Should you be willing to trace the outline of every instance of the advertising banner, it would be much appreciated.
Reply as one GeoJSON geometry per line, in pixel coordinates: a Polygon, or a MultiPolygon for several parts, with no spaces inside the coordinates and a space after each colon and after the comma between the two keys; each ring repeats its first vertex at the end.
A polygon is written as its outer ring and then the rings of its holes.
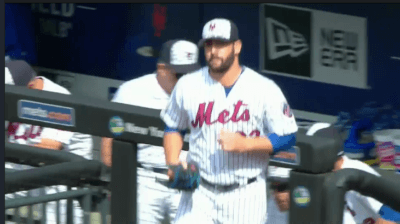
{"type": "Polygon", "coordinates": [[[328,12],[274,4],[262,4],[260,11],[260,39],[261,43],[260,61],[261,71],[266,73],[332,84],[365,89],[368,88],[367,83],[367,22],[366,18],[328,12]]]}

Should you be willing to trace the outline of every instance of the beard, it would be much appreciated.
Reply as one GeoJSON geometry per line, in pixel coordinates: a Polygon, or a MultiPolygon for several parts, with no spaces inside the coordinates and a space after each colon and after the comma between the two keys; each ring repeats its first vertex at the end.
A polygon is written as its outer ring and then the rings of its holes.
{"type": "Polygon", "coordinates": [[[213,66],[211,62],[214,58],[215,57],[211,57],[207,62],[207,64],[211,72],[218,74],[223,74],[227,72],[232,65],[234,61],[235,57],[233,49],[232,52],[225,60],[217,58],[219,59],[217,60],[222,60],[221,64],[218,66],[213,66]]]}

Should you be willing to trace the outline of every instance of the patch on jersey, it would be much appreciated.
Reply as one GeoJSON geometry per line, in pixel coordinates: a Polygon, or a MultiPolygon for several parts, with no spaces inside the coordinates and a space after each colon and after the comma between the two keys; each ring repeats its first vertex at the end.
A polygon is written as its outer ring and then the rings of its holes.
{"type": "Polygon", "coordinates": [[[114,136],[118,136],[122,135],[125,130],[125,125],[123,120],[118,116],[115,116],[111,118],[109,122],[109,129],[111,133],[113,133],[114,136]]]}
{"type": "Polygon", "coordinates": [[[291,118],[293,115],[292,111],[290,107],[287,103],[284,103],[283,106],[283,114],[288,117],[291,118]]]}
{"type": "Polygon", "coordinates": [[[74,108],[67,107],[31,101],[25,100],[18,100],[18,117],[24,119],[37,121],[65,126],[75,126],[75,113],[74,108]]]}
{"type": "Polygon", "coordinates": [[[294,189],[293,193],[293,197],[295,204],[299,206],[300,207],[305,207],[309,205],[310,201],[310,193],[308,189],[303,186],[298,186],[294,189]]]}

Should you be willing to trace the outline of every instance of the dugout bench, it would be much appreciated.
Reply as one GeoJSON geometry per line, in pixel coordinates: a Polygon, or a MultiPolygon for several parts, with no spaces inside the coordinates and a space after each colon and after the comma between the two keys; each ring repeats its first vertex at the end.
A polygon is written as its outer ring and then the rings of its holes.
{"type": "MultiPolygon", "coordinates": [[[[73,96],[28,89],[24,87],[11,86],[5,85],[5,119],[11,122],[21,122],[98,136],[114,138],[113,145],[113,167],[111,173],[111,223],[126,224],[136,223],[136,190],[137,144],[142,143],[162,146],[164,125],[160,118],[160,111],[94,99],[75,98],[73,96]],[[52,112],[52,116],[48,116],[52,112]]],[[[333,138],[311,137],[299,134],[297,140],[297,158],[294,164],[272,159],[269,165],[292,168],[289,187],[292,195],[289,219],[291,224],[297,224],[342,223],[344,193],[349,190],[356,190],[363,194],[373,197],[399,211],[400,197],[393,199],[393,195],[400,195],[400,187],[387,180],[360,171],[350,170],[343,170],[335,173],[331,173],[337,152],[336,147],[340,147],[333,138]],[[333,194],[340,195],[340,197],[329,197],[333,194]]],[[[184,142],[184,148],[188,148],[188,143],[184,142]]]]}

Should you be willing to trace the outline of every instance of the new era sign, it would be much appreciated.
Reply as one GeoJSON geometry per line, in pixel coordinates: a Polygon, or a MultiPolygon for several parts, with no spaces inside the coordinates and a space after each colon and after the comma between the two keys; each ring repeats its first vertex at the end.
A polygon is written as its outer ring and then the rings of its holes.
{"type": "Polygon", "coordinates": [[[309,49],[309,45],[302,34],[292,31],[289,27],[282,23],[281,23],[273,18],[269,17],[266,19],[267,25],[267,29],[268,39],[267,37],[268,45],[268,58],[274,60],[285,56],[289,56],[293,58],[296,58],[307,52],[309,49]]]}
{"type": "Polygon", "coordinates": [[[265,36],[264,40],[265,48],[263,52],[265,52],[264,59],[264,70],[273,71],[277,73],[311,78],[311,56],[310,52],[311,36],[311,12],[266,5],[265,8],[264,18],[265,24],[264,29],[265,36]]]}
{"type": "Polygon", "coordinates": [[[361,88],[367,88],[366,55],[366,19],[358,17],[326,12],[317,10],[311,10],[283,5],[271,4],[261,4],[261,31],[260,29],[261,38],[260,67],[263,72],[297,78],[339,85],[361,88]]]}

